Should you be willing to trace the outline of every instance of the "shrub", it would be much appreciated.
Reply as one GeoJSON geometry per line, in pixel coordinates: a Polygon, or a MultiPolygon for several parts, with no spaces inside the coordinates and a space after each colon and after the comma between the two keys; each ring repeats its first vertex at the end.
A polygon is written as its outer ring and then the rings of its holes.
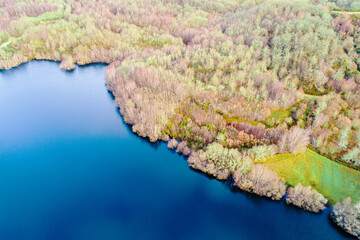
{"type": "Polygon", "coordinates": [[[279,148],[275,145],[262,145],[260,146],[255,146],[250,149],[247,150],[247,155],[252,159],[255,161],[263,161],[267,159],[267,158],[276,154],[277,154],[277,149],[279,148]]]}
{"type": "Polygon", "coordinates": [[[349,197],[342,202],[337,202],[333,208],[333,210],[331,214],[330,213],[330,218],[340,227],[344,229],[347,232],[351,234],[360,239],[360,202],[358,203],[354,206],[351,205],[351,198],[349,197]]]}
{"type": "Polygon", "coordinates": [[[61,65],[60,63],[60,68],[67,70],[71,70],[75,68],[75,66],[74,61],[72,57],[68,55],[63,55],[62,58],[61,65]]]}
{"type": "Polygon", "coordinates": [[[201,157],[214,164],[220,169],[227,169],[231,172],[244,168],[244,166],[248,166],[246,159],[243,159],[239,151],[235,149],[230,149],[224,148],[221,144],[217,143],[213,143],[209,145],[208,145],[206,149],[206,151],[201,154],[201,157]]]}
{"type": "Polygon", "coordinates": [[[188,160],[188,165],[192,168],[199,170],[216,178],[220,180],[225,180],[229,178],[230,172],[228,169],[224,168],[220,168],[215,164],[204,157],[202,150],[199,152],[192,152],[188,160]]]}
{"type": "Polygon", "coordinates": [[[280,179],[277,174],[269,169],[263,165],[259,164],[253,166],[249,173],[245,174],[239,171],[235,171],[233,175],[234,181],[234,185],[238,187],[243,190],[257,194],[261,196],[265,196],[270,198],[274,200],[280,200],[284,195],[286,190],[286,186],[284,181],[280,179]]]}
{"type": "Polygon", "coordinates": [[[285,132],[281,137],[278,143],[279,151],[280,152],[284,153],[285,152],[290,152],[294,154],[295,155],[299,153],[303,152],[307,149],[306,148],[310,142],[310,130],[300,128],[300,127],[296,126],[291,129],[290,130],[285,132]]]}
{"type": "Polygon", "coordinates": [[[187,142],[184,141],[182,142],[177,145],[177,152],[178,152],[184,155],[185,156],[189,156],[191,153],[191,149],[187,146],[187,142]]]}
{"type": "Polygon", "coordinates": [[[178,144],[178,142],[174,139],[170,139],[172,140],[168,141],[167,147],[170,149],[174,149],[177,148],[178,144]]]}
{"type": "Polygon", "coordinates": [[[286,202],[288,204],[292,204],[299,207],[312,212],[318,212],[326,208],[325,205],[328,201],[325,197],[314,189],[311,189],[311,186],[305,187],[300,183],[298,183],[294,188],[292,187],[288,188],[286,202]]]}

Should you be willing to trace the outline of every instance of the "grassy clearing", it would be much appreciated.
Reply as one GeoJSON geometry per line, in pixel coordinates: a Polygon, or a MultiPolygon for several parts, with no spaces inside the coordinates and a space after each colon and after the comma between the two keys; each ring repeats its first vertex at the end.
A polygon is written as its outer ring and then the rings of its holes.
{"type": "Polygon", "coordinates": [[[273,127],[275,123],[280,124],[282,124],[286,118],[290,117],[291,115],[291,109],[288,109],[284,110],[277,110],[273,111],[269,117],[263,122],[267,127],[273,127]]]}
{"type": "Polygon", "coordinates": [[[276,172],[285,179],[287,183],[293,186],[300,182],[305,186],[309,186],[310,185],[316,189],[326,197],[333,204],[336,202],[341,201],[346,197],[350,196],[354,202],[360,201],[360,171],[355,170],[330,160],[309,149],[306,152],[295,156],[290,153],[279,154],[266,160],[265,165],[276,172]]]}

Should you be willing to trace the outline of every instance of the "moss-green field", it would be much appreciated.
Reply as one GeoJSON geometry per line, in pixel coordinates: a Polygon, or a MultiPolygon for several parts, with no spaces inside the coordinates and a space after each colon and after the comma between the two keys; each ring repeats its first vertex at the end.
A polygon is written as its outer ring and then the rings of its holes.
{"type": "Polygon", "coordinates": [[[336,202],[341,201],[350,195],[354,203],[360,201],[360,196],[359,192],[360,188],[360,172],[330,160],[309,149],[305,153],[299,154],[295,156],[290,153],[280,154],[269,158],[264,164],[279,174],[279,176],[284,178],[288,184],[293,186],[300,182],[305,186],[312,186],[326,197],[333,204],[336,202]]]}

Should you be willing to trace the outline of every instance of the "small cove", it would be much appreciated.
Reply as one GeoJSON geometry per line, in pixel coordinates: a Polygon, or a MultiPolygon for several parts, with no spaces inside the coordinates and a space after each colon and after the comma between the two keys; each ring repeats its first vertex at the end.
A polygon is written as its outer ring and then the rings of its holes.
{"type": "Polygon", "coordinates": [[[105,65],[99,64],[76,68],[73,72],[61,71],[58,63],[43,61],[33,61],[8,71],[0,71],[0,235],[0,239],[140,239],[352,239],[336,228],[327,218],[328,210],[321,214],[312,214],[280,202],[272,201],[242,192],[233,192],[224,184],[189,169],[185,160],[173,151],[169,151],[163,143],[152,144],[132,133],[129,127],[123,121],[104,83],[105,65]]]}

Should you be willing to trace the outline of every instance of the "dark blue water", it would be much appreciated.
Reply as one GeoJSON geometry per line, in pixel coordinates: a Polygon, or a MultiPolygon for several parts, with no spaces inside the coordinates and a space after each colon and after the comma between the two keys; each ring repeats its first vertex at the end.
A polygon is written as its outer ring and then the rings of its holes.
{"type": "Polygon", "coordinates": [[[166,149],[165,144],[151,144],[133,134],[123,122],[104,84],[104,65],[94,65],[78,68],[72,72],[60,71],[58,63],[42,61],[28,63],[12,70],[0,72],[0,239],[74,240],[163,239],[329,239],[348,239],[327,219],[327,214],[312,214],[287,205],[281,202],[276,202],[241,192],[234,193],[224,184],[188,169],[185,159],[166,149]]]}

